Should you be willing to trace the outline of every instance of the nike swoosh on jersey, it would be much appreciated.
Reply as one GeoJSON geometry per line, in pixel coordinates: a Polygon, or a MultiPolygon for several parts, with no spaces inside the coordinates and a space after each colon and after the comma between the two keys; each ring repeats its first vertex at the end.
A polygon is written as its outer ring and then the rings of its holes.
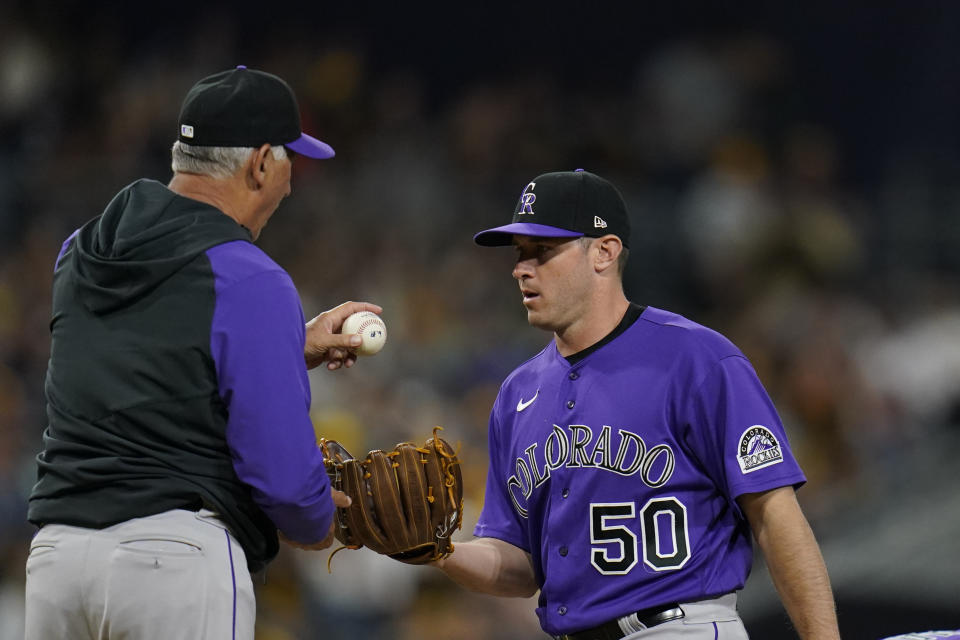
{"type": "Polygon", "coordinates": [[[525,401],[521,398],[517,405],[516,412],[521,412],[525,409],[537,399],[539,392],[539,388],[534,396],[529,400],[525,401]]]}

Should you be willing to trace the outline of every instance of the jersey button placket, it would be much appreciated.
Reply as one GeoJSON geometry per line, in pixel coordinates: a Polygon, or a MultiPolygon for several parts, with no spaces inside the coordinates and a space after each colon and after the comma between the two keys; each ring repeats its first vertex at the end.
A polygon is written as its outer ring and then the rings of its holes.
{"type": "Polygon", "coordinates": [[[557,608],[557,613],[562,616],[566,614],[568,610],[566,606],[562,605],[557,608]]]}
{"type": "Polygon", "coordinates": [[[565,558],[568,554],[568,547],[564,546],[561,546],[558,551],[560,556],[565,558]]]}
{"type": "MultiPolygon", "coordinates": [[[[568,379],[571,381],[576,381],[580,376],[579,372],[575,370],[571,370],[568,374],[568,379]]],[[[573,409],[575,407],[576,403],[574,399],[569,399],[566,403],[566,407],[569,409],[573,409]]]]}

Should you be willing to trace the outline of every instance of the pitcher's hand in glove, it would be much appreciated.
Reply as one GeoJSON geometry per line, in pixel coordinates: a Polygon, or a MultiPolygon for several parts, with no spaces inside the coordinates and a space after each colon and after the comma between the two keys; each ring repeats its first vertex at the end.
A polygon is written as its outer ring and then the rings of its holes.
{"type": "Polygon", "coordinates": [[[437,435],[438,426],[425,444],[398,443],[392,451],[373,450],[363,459],[355,459],[336,441],[322,440],[321,445],[332,486],[351,497],[352,505],[337,510],[334,535],[346,547],[355,549],[364,546],[407,564],[425,564],[446,557],[453,551],[452,534],[461,527],[463,512],[463,488],[459,459],[451,446],[437,435]]]}

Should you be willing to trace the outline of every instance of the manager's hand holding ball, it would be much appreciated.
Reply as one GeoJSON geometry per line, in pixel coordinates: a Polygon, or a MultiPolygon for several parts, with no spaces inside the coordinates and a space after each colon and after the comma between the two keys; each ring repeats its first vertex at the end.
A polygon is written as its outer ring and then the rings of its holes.
{"type": "Polygon", "coordinates": [[[306,323],[304,354],[307,368],[312,369],[324,364],[328,370],[334,370],[352,366],[359,355],[373,355],[381,349],[386,339],[386,327],[378,314],[384,310],[378,305],[371,303],[348,301],[320,314],[306,323]]]}
{"type": "Polygon", "coordinates": [[[385,344],[387,333],[385,323],[379,315],[370,311],[359,311],[346,318],[340,332],[345,335],[355,334],[361,336],[362,342],[355,350],[359,356],[372,356],[379,352],[385,344]]]}

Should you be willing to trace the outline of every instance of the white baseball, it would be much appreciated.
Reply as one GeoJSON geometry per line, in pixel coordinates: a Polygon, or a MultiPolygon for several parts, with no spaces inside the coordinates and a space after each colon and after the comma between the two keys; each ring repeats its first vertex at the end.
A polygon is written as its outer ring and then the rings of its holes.
{"type": "Polygon", "coordinates": [[[356,348],[356,354],[365,356],[373,355],[379,352],[385,344],[387,332],[385,324],[381,317],[375,313],[367,311],[361,311],[351,315],[343,322],[341,334],[357,334],[362,336],[362,344],[356,348]]]}

